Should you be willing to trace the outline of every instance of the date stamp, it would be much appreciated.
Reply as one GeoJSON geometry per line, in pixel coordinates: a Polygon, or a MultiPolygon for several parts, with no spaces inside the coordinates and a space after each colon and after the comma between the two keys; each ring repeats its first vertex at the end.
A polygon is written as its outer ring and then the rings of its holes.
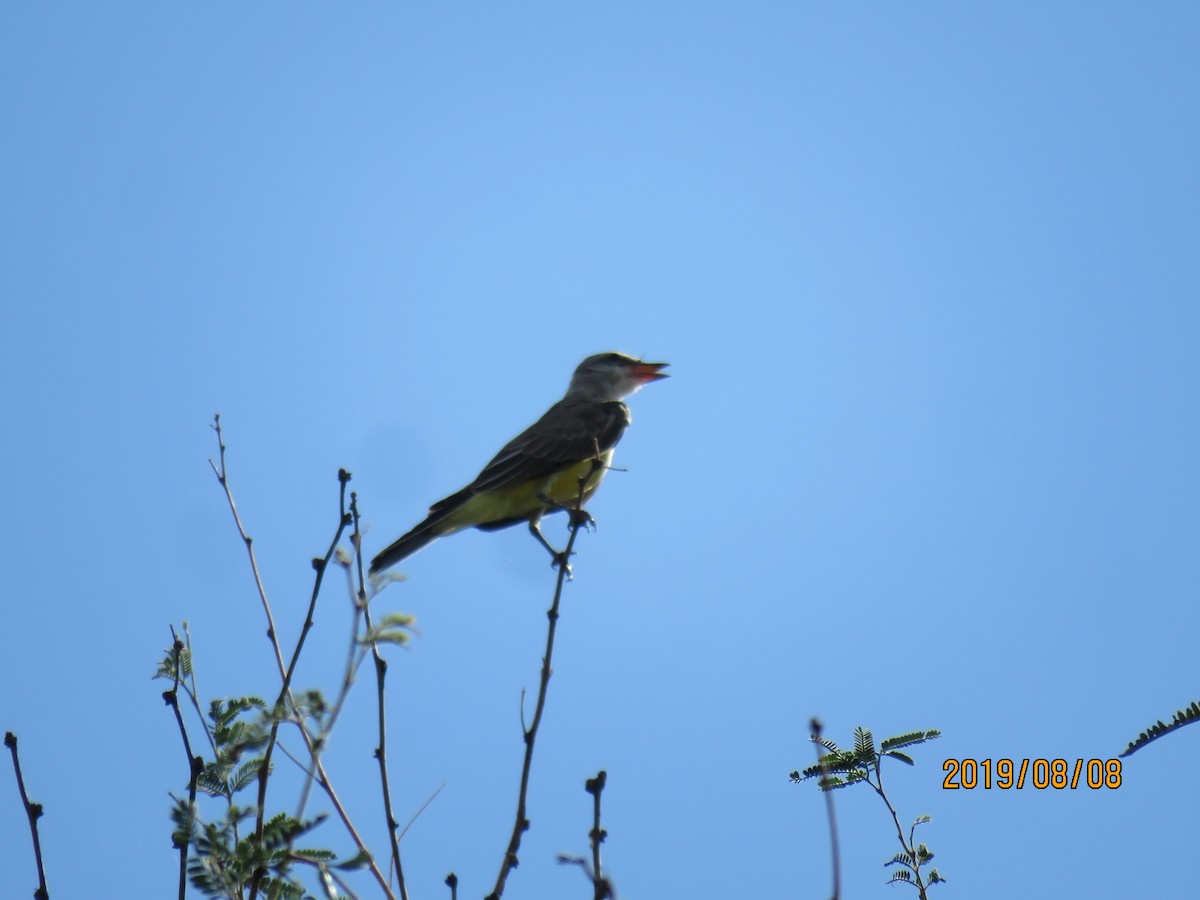
{"type": "Polygon", "coordinates": [[[1073,763],[1064,759],[1025,759],[1017,761],[1005,758],[979,760],[965,758],[944,760],[943,769],[946,774],[942,786],[946,790],[1001,789],[1022,789],[1029,785],[1039,790],[1050,788],[1058,790],[1086,788],[1096,790],[1106,789],[1115,790],[1122,785],[1122,764],[1120,759],[1076,759],[1073,763]]]}

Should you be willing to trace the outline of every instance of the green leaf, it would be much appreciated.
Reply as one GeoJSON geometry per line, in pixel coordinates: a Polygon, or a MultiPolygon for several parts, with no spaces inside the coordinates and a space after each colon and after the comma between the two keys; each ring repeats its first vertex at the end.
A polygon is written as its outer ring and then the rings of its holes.
{"type": "Polygon", "coordinates": [[[855,750],[856,755],[861,759],[867,760],[875,758],[875,748],[873,736],[870,730],[860,726],[855,728],[854,734],[855,750]]]}
{"type": "Polygon", "coordinates": [[[1200,720],[1200,703],[1192,701],[1189,706],[1176,711],[1170,726],[1163,723],[1161,719],[1141,733],[1137,739],[1129,744],[1127,748],[1119,757],[1126,758],[1149,743],[1169,733],[1194,722],[1200,720]]]}
{"type": "Polygon", "coordinates": [[[819,763],[804,769],[800,780],[836,773],[847,773],[860,769],[862,764],[856,757],[851,754],[836,753],[821,757],[819,763]]]}
{"type": "Polygon", "coordinates": [[[934,740],[940,737],[941,731],[935,730],[917,731],[892,737],[884,740],[881,745],[881,749],[885,751],[914,745],[934,740]]]}
{"type": "Polygon", "coordinates": [[[197,779],[197,789],[205,794],[216,797],[227,797],[227,782],[224,769],[210,763],[205,768],[199,775],[197,779]]]}
{"type": "Polygon", "coordinates": [[[258,779],[263,761],[263,757],[256,757],[240,766],[228,780],[228,791],[232,795],[258,779]]]}
{"type": "Polygon", "coordinates": [[[303,886],[296,882],[279,878],[263,877],[259,884],[260,890],[270,900],[302,900],[305,893],[303,886]]]}
{"type": "Polygon", "coordinates": [[[415,621],[414,617],[399,613],[391,613],[383,617],[378,624],[367,630],[359,640],[361,644],[366,645],[377,643],[390,643],[398,645],[405,645],[411,638],[415,621]]]}
{"type": "Polygon", "coordinates": [[[371,863],[372,859],[370,854],[364,850],[359,852],[357,855],[343,862],[334,864],[334,868],[349,871],[360,869],[366,867],[371,863]]]}
{"type": "Polygon", "coordinates": [[[179,672],[179,680],[183,681],[190,677],[192,669],[192,663],[190,650],[186,646],[180,650],[178,658],[178,667],[176,663],[176,655],[173,647],[166,649],[164,659],[160,662],[153,678],[175,681],[177,668],[179,672]]]}
{"type": "Polygon", "coordinates": [[[823,747],[831,753],[839,753],[837,745],[831,740],[819,737],[815,735],[810,735],[810,741],[823,747]]]}
{"type": "Polygon", "coordinates": [[[211,702],[209,715],[217,729],[225,727],[243,713],[248,711],[265,709],[266,703],[260,698],[251,696],[246,697],[223,700],[219,699],[211,702]]]}
{"type": "Polygon", "coordinates": [[[840,789],[849,785],[850,782],[836,776],[828,776],[821,778],[818,784],[819,789],[823,791],[830,791],[840,789]]]}
{"type": "Polygon", "coordinates": [[[335,851],[324,849],[296,849],[291,852],[295,856],[311,862],[332,862],[336,857],[335,851]]]}

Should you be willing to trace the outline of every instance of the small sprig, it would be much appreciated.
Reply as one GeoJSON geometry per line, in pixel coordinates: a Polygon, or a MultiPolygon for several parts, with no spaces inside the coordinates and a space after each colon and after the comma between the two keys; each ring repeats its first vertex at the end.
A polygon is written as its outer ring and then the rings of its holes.
{"type": "Polygon", "coordinates": [[[939,738],[940,732],[936,730],[915,731],[886,739],[877,746],[870,729],[859,727],[854,730],[854,749],[842,751],[833,741],[823,738],[815,728],[809,739],[827,752],[820,756],[816,765],[791,773],[791,781],[798,782],[818,777],[818,787],[825,793],[859,783],[867,783],[883,801],[891,815],[902,850],[886,862],[885,866],[900,866],[887,883],[906,882],[917,887],[921,900],[927,900],[927,887],[947,880],[933,867],[926,874],[921,871],[935,856],[925,844],[915,842],[915,827],[930,821],[930,816],[922,816],[915,820],[906,836],[896,811],[884,791],[881,766],[884,759],[891,758],[911,766],[915,761],[900,749],[914,746],[939,738]]]}

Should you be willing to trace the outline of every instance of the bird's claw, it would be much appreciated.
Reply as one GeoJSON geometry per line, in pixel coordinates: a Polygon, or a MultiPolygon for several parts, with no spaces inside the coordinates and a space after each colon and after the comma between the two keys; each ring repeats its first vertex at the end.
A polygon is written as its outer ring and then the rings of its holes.
{"type": "Polygon", "coordinates": [[[570,556],[575,555],[574,551],[569,552],[565,551],[560,551],[553,554],[551,565],[552,569],[557,569],[562,568],[568,581],[573,580],[573,572],[569,560],[570,556]]]}
{"type": "Polygon", "coordinates": [[[583,526],[587,527],[589,531],[596,531],[596,522],[593,516],[585,510],[581,509],[570,509],[569,512],[571,527],[576,528],[583,526]]]}

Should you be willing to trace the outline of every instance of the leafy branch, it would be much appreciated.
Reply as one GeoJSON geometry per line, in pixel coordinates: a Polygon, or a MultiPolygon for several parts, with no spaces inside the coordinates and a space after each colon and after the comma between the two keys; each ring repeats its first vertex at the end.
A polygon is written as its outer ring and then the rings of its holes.
{"type": "Polygon", "coordinates": [[[791,780],[796,783],[817,777],[819,789],[829,792],[860,783],[867,783],[883,801],[892,818],[902,850],[886,862],[884,866],[898,866],[887,883],[902,882],[912,884],[918,889],[921,900],[927,900],[927,887],[947,880],[935,868],[930,868],[926,876],[921,869],[931,862],[934,855],[924,843],[916,843],[915,828],[930,821],[930,816],[921,816],[914,821],[906,834],[894,807],[888,798],[883,785],[882,764],[884,759],[891,758],[911,766],[915,763],[902,749],[928,742],[941,736],[938,730],[916,731],[885,739],[877,748],[872,733],[867,729],[858,726],[854,732],[854,749],[841,750],[833,741],[823,738],[819,732],[811,735],[810,740],[825,750],[815,765],[791,773],[791,780]]]}
{"type": "Polygon", "coordinates": [[[389,614],[375,626],[370,618],[362,571],[357,497],[352,493],[349,509],[345,500],[351,475],[340,469],[338,526],[324,556],[313,560],[316,576],[301,633],[286,663],[253,547],[230,488],[220,416],[213,423],[219,447],[219,464],[210,460],[248,554],[254,580],[268,623],[268,635],[282,682],[273,705],[253,696],[212,701],[207,716],[201,715],[190,636],[184,623],[185,642],[172,631],[173,641],[156,674],[173,682],[163,697],[175,712],[191,771],[188,798],[176,799],[172,811],[175,841],[181,852],[180,899],[185,890],[184,869],[192,884],[207,895],[254,900],[260,892],[271,899],[311,896],[291,872],[297,866],[314,870],[327,896],[352,895],[338,873],[368,867],[388,900],[395,900],[389,882],[362,840],[333,787],[322,760],[322,753],[356,670],[369,652],[376,660],[380,737],[376,753],[380,761],[392,853],[392,865],[402,898],[407,898],[387,781],[382,670],[386,669],[378,645],[405,642],[412,625],[411,617],[389,614]],[[355,616],[347,671],[337,703],[331,710],[319,690],[295,691],[292,685],[301,652],[314,622],[315,607],[328,565],[336,559],[348,573],[357,566],[358,590],[350,592],[355,616]],[[296,849],[296,842],[323,822],[327,816],[305,817],[304,810],[311,784],[321,788],[358,850],[341,862],[331,849],[296,849]],[[267,815],[267,785],[273,770],[272,753],[277,746],[308,774],[295,815],[267,815]],[[193,754],[177,699],[181,686],[201,720],[213,755],[209,762],[193,754]],[[294,759],[279,742],[279,727],[285,723],[298,728],[309,754],[306,764],[294,759]],[[202,821],[196,802],[197,792],[226,801],[224,815],[214,821],[202,821]],[[339,541],[353,523],[353,555],[339,549],[339,541]],[[254,803],[238,803],[242,793],[256,787],[254,803]]]}

